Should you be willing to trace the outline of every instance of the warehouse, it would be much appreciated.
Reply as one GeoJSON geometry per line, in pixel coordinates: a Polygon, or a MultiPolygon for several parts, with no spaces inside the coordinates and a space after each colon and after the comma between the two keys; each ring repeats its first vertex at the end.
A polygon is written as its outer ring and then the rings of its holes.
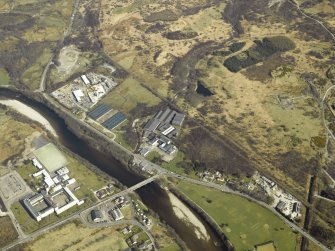
{"type": "Polygon", "coordinates": [[[85,96],[83,92],[81,91],[83,90],[77,89],[79,90],[75,90],[74,89],[73,94],[77,102],[81,102],[81,98],[85,96]]]}
{"type": "Polygon", "coordinates": [[[47,169],[48,172],[51,173],[67,165],[67,161],[65,157],[58,149],[54,144],[50,143],[48,143],[48,144],[34,151],[33,153],[40,164],[47,169]]]}
{"type": "Polygon", "coordinates": [[[92,210],[91,213],[91,217],[94,222],[100,222],[102,219],[102,215],[100,211],[98,210],[92,210]]]}
{"type": "Polygon", "coordinates": [[[182,124],[185,118],[185,115],[180,113],[176,113],[172,121],[172,123],[173,125],[182,126],[182,124]]]}
{"type": "Polygon", "coordinates": [[[154,118],[150,120],[149,121],[145,126],[144,129],[145,131],[154,132],[160,124],[160,121],[158,119],[154,118]]]}
{"type": "Polygon", "coordinates": [[[90,85],[90,81],[87,77],[86,75],[81,75],[81,79],[82,79],[85,85],[90,85]]]}
{"type": "Polygon", "coordinates": [[[93,109],[93,110],[87,113],[89,117],[90,117],[95,120],[96,120],[101,117],[105,114],[112,110],[112,107],[106,104],[101,104],[97,106],[93,109]]]}
{"type": "Polygon", "coordinates": [[[126,120],[126,116],[122,113],[121,112],[117,112],[116,114],[109,118],[104,122],[102,124],[104,127],[110,130],[114,129],[115,128],[120,125],[120,124],[126,120]]]}

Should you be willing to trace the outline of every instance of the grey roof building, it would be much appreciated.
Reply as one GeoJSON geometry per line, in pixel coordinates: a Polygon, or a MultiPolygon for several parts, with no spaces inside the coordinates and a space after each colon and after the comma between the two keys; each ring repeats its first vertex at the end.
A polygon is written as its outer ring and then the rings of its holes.
{"type": "Polygon", "coordinates": [[[150,120],[149,121],[145,126],[144,129],[145,131],[149,131],[151,132],[155,131],[160,124],[160,121],[158,119],[154,118],[150,120]]]}
{"type": "Polygon", "coordinates": [[[100,221],[102,219],[102,215],[100,211],[98,210],[92,210],[91,212],[91,216],[93,221],[96,222],[100,221]]]}

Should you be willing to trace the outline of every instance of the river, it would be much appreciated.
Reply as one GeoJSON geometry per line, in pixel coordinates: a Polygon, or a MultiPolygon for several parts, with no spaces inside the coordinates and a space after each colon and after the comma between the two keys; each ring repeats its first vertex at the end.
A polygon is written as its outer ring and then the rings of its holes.
{"type": "MultiPolygon", "coordinates": [[[[52,126],[56,132],[60,143],[70,150],[88,161],[109,175],[115,178],[123,184],[129,187],[143,180],[143,178],[127,169],[117,160],[112,156],[102,152],[92,147],[82,139],[79,138],[68,129],[63,119],[59,117],[56,113],[41,103],[35,101],[17,93],[9,90],[0,88],[0,99],[17,100],[32,108],[44,117],[52,126]]],[[[172,206],[167,193],[155,183],[151,183],[135,191],[146,205],[146,206],[158,214],[160,218],[176,231],[179,236],[186,244],[189,249],[193,251],[210,251],[227,250],[223,243],[219,240],[217,235],[209,225],[197,215],[198,219],[205,227],[209,236],[209,240],[199,239],[196,234],[193,227],[181,220],[174,214],[172,206]]],[[[195,214],[197,213],[190,209],[195,214]]]]}

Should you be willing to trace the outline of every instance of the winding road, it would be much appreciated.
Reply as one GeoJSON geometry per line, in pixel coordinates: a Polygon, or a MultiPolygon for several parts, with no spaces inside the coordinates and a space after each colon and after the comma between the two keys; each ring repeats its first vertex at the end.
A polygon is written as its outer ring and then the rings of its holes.
{"type": "MultiPolygon", "coordinates": [[[[322,244],[307,232],[283,216],[272,207],[245,194],[233,190],[226,186],[194,179],[168,171],[157,165],[147,160],[143,157],[130,151],[117,143],[115,141],[83,121],[77,118],[70,112],[64,108],[45,92],[47,74],[53,62],[54,55],[53,55],[44,69],[41,79],[40,84],[39,92],[56,108],[61,110],[77,122],[81,126],[86,128],[105,139],[106,141],[125,152],[130,156],[132,156],[137,163],[142,162],[145,166],[156,170],[157,174],[141,182],[95,204],[85,209],[83,209],[75,213],[60,221],[40,229],[33,233],[28,235],[22,234],[20,239],[7,246],[4,250],[7,250],[19,244],[30,241],[39,236],[46,233],[51,230],[66,223],[75,219],[81,218],[81,214],[96,207],[114,199],[120,196],[125,195],[163,176],[171,177],[199,185],[219,190],[223,192],[238,195],[256,203],[266,208],[274,213],[293,229],[311,241],[324,250],[330,251],[330,249],[322,244]]],[[[149,231],[139,222],[132,220],[124,220],[116,222],[108,223],[104,225],[98,225],[105,227],[112,226],[118,224],[131,224],[139,227],[146,232],[153,243],[155,243],[153,238],[149,231]]],[[[299,4],[293,1],[289,1],[292,5],[296,6],[300,13],[307,18],[313,20],[322,26],[335,42],[335,36],[322,22],[304,13],[300,8],[299,4]]],[[[80,0],[76,0],[75,5],[68,28],[64,35],[64,38],[71,33],[74,19],[78,9],[80,0]]],[[[322,108],[324,112],[324,102],[328,94],[335,86],[335,85],[328,88],[322,100],[322,108]]],[[[327,131],[334,141],[335,140],[334,136],[327,126],[324,117],[323,118],[324,124],[327,131]]],[[[84,223],[89,225],[85,220],[84,223]]]]}
{"type": "MultiPolygon", "coordinates": [[[[55,223],[51,224],[36,231],[31,234],[25,234],[19,239],[4,248],[3,250],[8,250],[19,244],[25,243],[30,241],[41,235],[46,233],[68,222],[72,221],[76,219],[82,219],[81,215],[88,212],[97,207],[112,201],[121,196],[123,196],[143,186],[144,186],[153,181],[161,176],[161,174],[157,174],[137,184],[111,196],[102,200],[99,202],[87,208],[82,209],[55,223]]],[[[136,225],[141,227],[143,229],[145,228],[141,223],[137,222],[136,225]]],[[[150,233],[149,238],[153,240],[153,238],[150,233]]],[[[146,233],[148,232],[146,229],[146,233]]],[[[86,222],[85,220],[84,223],[86,222]]]]}

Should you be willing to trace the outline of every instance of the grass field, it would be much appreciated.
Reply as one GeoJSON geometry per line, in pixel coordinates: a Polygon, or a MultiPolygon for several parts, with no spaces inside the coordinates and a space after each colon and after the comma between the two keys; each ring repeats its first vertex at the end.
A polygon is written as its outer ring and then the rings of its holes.
{"type": "Polygon", "coordinates": [[[125,120],[127,121],[122,122],[117,128],[113,130],[114,135],[115,133],[115,137],[114,141],[116,142],[127,149],[131,151],[133,151],[136,146],[137,145],[131,145],[127,142],[127,138],[128,136],[126,132],[125,127],[130,123],[129,120],[125,120]]]}
{"type": "Polygon", "coordinates": [[[29,88],[33,90],[38,88],[40,83],[41,76],[42,76],[45,65],[47,65],[48,62],[51,57],[52,53],[50,49],[45,49],[41,55],[36,61],[33,65],[32,65],[23,73],[22,78],[23,83],[30,87],[29,88]]]}
{"type": "MultiPolygon", "coordinates": [[[[42,227],[46,226],[64,218],[78,210],[89,206],[96,201],[93,191],[98,189],[104,186],[110,182],[106,179],[96,174],[88,168],[85,164],[66,153],[62,152],[68,161],[67,166],[70,172],[69,176],[75,178],[80,188],[73,193],[80,199],[84,199],[85,203],[79,207],[75,206],[58,216],[55,214],[50,215],[39,222],[32,218],[20,203],[20,202],[13,204],[11,208],[16,218],[20,224],[23,231],[27,233],[31,233],[37,230],[42,227]]],[[[34,186],[40,183],[39,180],[30,176],[33,173],[37,171],[37,169],[29,163],[29,164],[18,167],[17,170],[22,177],[32,188],[34,191],[34,186]]]]}
{"type": "Polygon", "coordinates": [[[94,196],[92,191],[95,191],[108,184],[110,181],[98,175],[89,169],[83,163],[76,159],[68,155],[65,156],[68,160],[68,168],[70,171],[70,175],[75,178],[80,186],[80,189],[74,192],[76,196],[80,199],[84,198],[89,199],[90,203],[94,202],[96,200],[94,196]]]}
{"type": "Polygon", "coordinates": [[[0,141],[0,162],[5,160],[12,156],[16,155],[20,153],[24,150],[24,146],[25,138],[31,134],[35,130],[27,124],[22,123],[17,121],[10,117],[4,114],[4,111],[0,109],[0,136],[1,134],[0,141]]]}
{"type": "Polygon", "coordinates": [[[0,217],[0,248],[1,248],[7,245],[16,239],[18,236],[14,226],[11,221],[11,219],[7,216],[3,217],[0,217]]]}
{"type": "Polygon", "coordinates": [[[10,81],[9,75],[8,74],[6,70],[2,68],[0,68],[0,86],[3,85],[9,85],[10,81]]]}
{"type": "Polygon", "coordinates": [[[192,184],[182,182],[178,184],[179,190],[204,210],[205,210],[210,217],[214,219],[231,242],[237,251],[241,250],[252,250],[255,245],[271,241],[273,241],[278,251],[294,251],[296,247],[296,241],[297,235],[279,218],[271,212],[264,208],[256,204],[238,196],[223,193],[219,191],[192,184]]]}
{"type": "MultiPolygon", "coordinates": [[[[2,0],[0,4],[0,10],[4,10],[7,13],[1,13],[0,18],[0,31],[1,35],[0,56],[0,60],[3,66],[10,74],[11,81],[18,86],[20,82],[30,89],[33,90],[37,88],[44,67],[48,61],[51,55],[51,51],[57,47],[57,42],[63,39],[68,26],[73,9],[74,0],[70,0],[48,1],[44,0],[38,1],[12,1],[2,0]],[[8,56],[11,54],[13,55],[9,61],[8,56]]],[[[2,74],[0,71],[0,82],[2,82],[2,74]]]]}
{"type": "Polygon", "coordinates": [[[65,250],[83,250],[123,250],[128,247],[122,235],[113,228],[102,228],[98,229],[92,228],[88,228],[79,223],[71,222],[44,235],[32,242],[27,244],[23,250],[31,250],[42,251],[50,249],[50,243],[52,243],[52,250],[56,251],[65,250]]]}
{"type": "MultiPolygon", "coordinates": [[[[177,154],[174,159],[169,162],[162,161],[164,162],[160,165],[164,168],[170,171],[183,175],[187,175],[193,178],[197,178],[197,177],[194,171],[189,172],[191,173],[186,173],[184,168],[182,166],[182,162],[186,161],[185,160],[184,157],[184,153],[180,151],[178,151],[177,154]]],[[[160,157],[160,155],[156,152],[152,152],[147,156],[148,160],[152,161],[154,157],[160,157]]]]}
{"type": "Polygon", "coordinates": [[[106,103],[112,105],[112,107],[121,111],[127,113],[136,107],[140,103],[144,103],[148,105],[148,106],[152,106],[157,105],[161,100],[155,96],[149,91],[145,88],[141,86],[139,82],[138,82],[132,78],[127,78],[126,80],[109,93],[106,97],[102,99],[101,103],[106,103]]]}
{"type": "Polygon", "coordinates": [[[16,219],[19,223],[23,231],[28,234],[32,233],[36,231],[41,228],[56,222],[63,219],[81,209],[87,207],[87,202],[80,206],[75,206],[71,208],[63,213],[57,216],[56,214],[52,214],[44,218],[39,222],[32,218],[26,210],[20,203],[21,202],[17,202],[13,204],[12,203],[11,209],[16,219]]]}
{"type": "Polygon", "coordinates": [[[37,172],[37,168],[31,163],[27,163],[29,164],[24,164],[16,168],[16,170],[26,183],[31,187],[33,191],[35,190],[34,188],[35,186],[40,184],[41,180],[36,178],[34,178],[30,175],[32,174],[36,172],[37,172]]]}

